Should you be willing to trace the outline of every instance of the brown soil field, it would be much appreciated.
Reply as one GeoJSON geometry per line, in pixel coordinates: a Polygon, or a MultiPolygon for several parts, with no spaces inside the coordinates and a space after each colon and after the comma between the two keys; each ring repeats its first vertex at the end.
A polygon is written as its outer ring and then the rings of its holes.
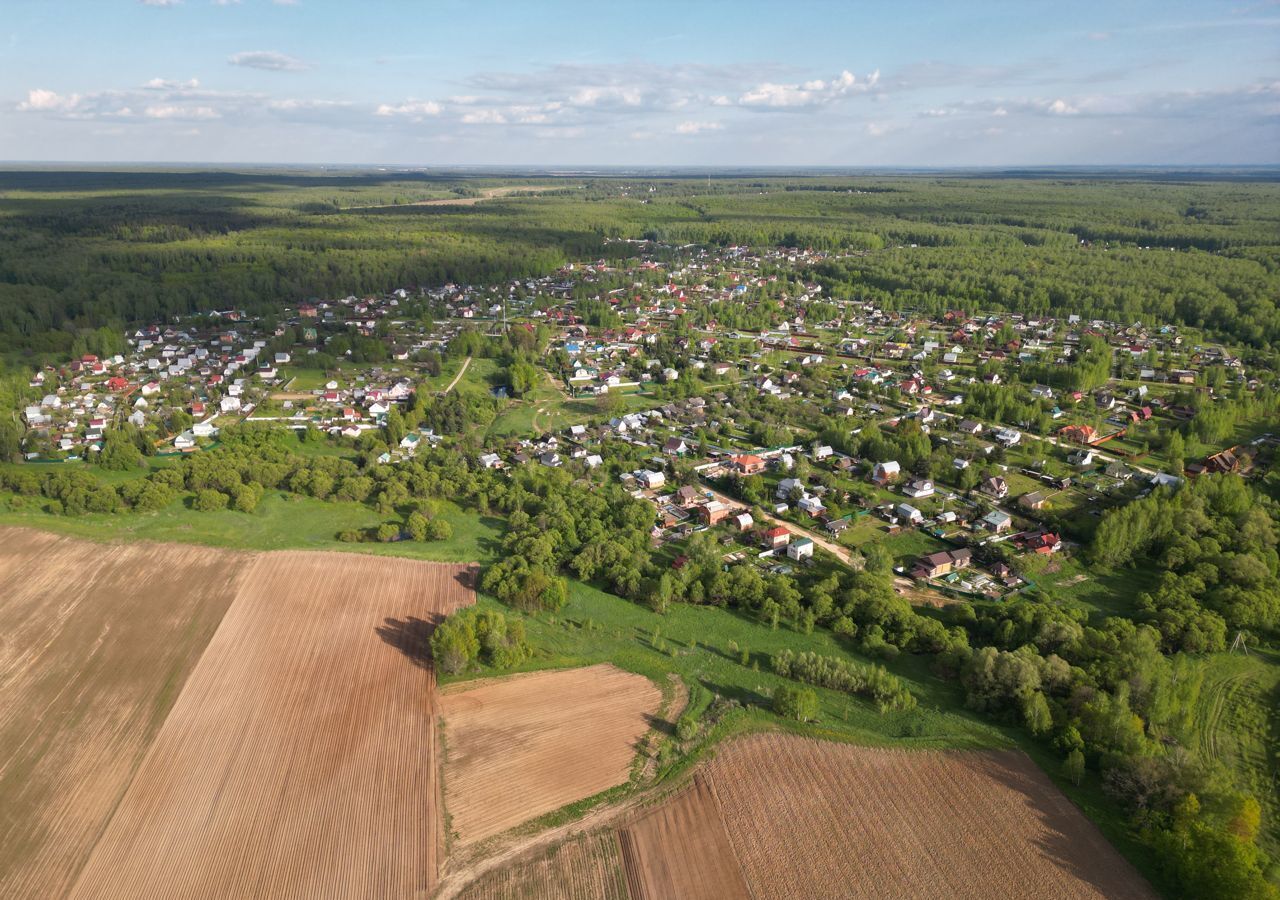
{"type": "Polygon", "coordinates": [[[443,834],[434,756],[436,734],[428,635],[440,616],[475,599],[465,567],[338,553],[279,552],[256,556],[246,570],[238,595],[183,689],[75,884],[73,898],[185,897],[361,898],[426,896],[435,887],[443,834]]]}
{"type": "Polygon", "coordinates": [[[721,819],[719,806],[709,780],[697,775],[691,787],[619,832],[631,900],[749,900],[750,896],[721,819]]]}
{"type": "Polygon", "coordinates": [[[1082,814],[1025,755],[1017,752],[933,752],[872,749],[781,735],[745,738],[723,749],[707,768],[729,838],[753,896],[777,898],[1044,898],[1154,899],[1155,893],[1082,814]]]}
{"type": "Polygon", "coordinates": [[[604,664],[584,668],[536,673],[503,679],[439,696],[445,729],[444,793],[451,824],[461,845],[483,840],[521,823],[625,782],[640,741],[648,730],[662,699],[660,690],[646,678],[604,664]]]}
{"type": "Polygon", "coordinates": [[[24,529],[0,528],[0,897],[46,899],[65,895],[132,779],[151,742],[236,593],[248,556],[203,548],[173,545],[102,545],[24,529]]]}
{"type": "Polygon", "coordinates": [[[578,838],[555,847],[538,858],[523,861],[486,875],[469,885],[457,895],[462,900],[630,900],[617,837],[613,832],[604,832],[578,838]]]}

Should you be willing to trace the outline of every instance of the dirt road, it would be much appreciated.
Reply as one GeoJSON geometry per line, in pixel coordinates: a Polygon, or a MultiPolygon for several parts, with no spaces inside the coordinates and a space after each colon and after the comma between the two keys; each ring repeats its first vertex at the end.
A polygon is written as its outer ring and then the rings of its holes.
{"type": "Polygon", "coordinates": [[[466,357],[462,366],[459,371],[442,393],[446,395],[451,392],[465,374],[472,361],[472,356],[466,357]]]}

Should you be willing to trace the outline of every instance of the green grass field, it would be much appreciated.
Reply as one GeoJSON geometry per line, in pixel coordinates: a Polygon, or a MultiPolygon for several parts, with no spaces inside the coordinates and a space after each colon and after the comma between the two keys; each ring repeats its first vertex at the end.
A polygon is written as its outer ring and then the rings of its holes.
{"type": "MultiPolygon", "coordinates": [[[[1146,876],[1159,886],[1161,876],[1147,852],[1093,778],[1077,788],[1061,777],[1061,760],[1018,730],[988,722],[965,708],[960,688],[931,674],[929,660],[905,653],[886,667],[905,680],[920,704],[912,711],[880,714],[869,702],[818,687],[820,720],[807,726],[785,721],[768,711],[771,692],[788,681],[772,673],[768,658],[781,650],[809,651],[864,663],[869,662],[825,629],[806,634],[783,625],[775,630],[749,616],[727,609],[676,604],[663,616],[585,584],[571,581],[568,604],[559,612],[524,618],[534,657],[513,671],[529,671],[609,662],[664,684],[669,674],[679,674],[702,710],[713,693],[744,705],[715,725],[689,755],[667,761],[667,776],[686,770],[719,742],[738,733],[783,728],[826,739],[907,749],[985,749],[1017,747],[1027,753],[1146,876]],[[749,654],[745,665],[740,657],[743,649],[749,654]]],[[[460,676],[441,676],[442,684],[501,673],[481,668],[460,676]]],[[[478,605],[512,616],[520,615],[483,595],[478,605]]]]}
{"type": "Polygon", "coordinates": [[[324,501],[269,492],[252,514],[232,511],[202,512],[189,509],[181,499],[162,511],[147,513],[91,514],[75,517],[50,516],[35,507],[14,509],[7,502],[0,506],[0,524],[27,526],[99,541],[130,540],[172,541],[246,550],[308,549],[359,552],[450,562],[486,562],[493,559],[502,528],[501,522],[444,503],[441,515],[454,527],[451,539],[439,542],[343,543],[335,536],[343,530],[372,528],[388,520],[369,507],[357,503],[324,501]]]}
{"type": "Polygon", "coordinates": [[[1249,653],[1219,653],[1206,658],[1204,683],[1195,709],[1193,730],[1196,747],[1203,758],[1220,762],[1231,771],[1240,787],[1255,796],[1263,807],[1263,826],[1259,842],[1271,855],[1280,852],[1280,659],[1275,652],[1254,651],[1249,653]]]}

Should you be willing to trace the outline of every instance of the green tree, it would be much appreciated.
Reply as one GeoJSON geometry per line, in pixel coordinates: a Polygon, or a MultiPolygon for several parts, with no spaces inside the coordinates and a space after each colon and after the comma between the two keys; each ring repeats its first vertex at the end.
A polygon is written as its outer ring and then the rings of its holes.
{"type": "Polygon", "coordinates": [[[456,613],[447,618],[434,629],[430,640],[433,660],[445,674],[454,674],[464,671],[476,658],[480,651],[480,644],[470,616],[463,613],[456,613]]]}
{"type": "Polygon", "coordinates": [[[229,502],[228,495],[217,490],[211,489],[200,489],[196,494],[193,500],[193,508],[199,511],[214,511],[226,509],[229,502]]]}
{"type": "Polygon", "coordinates": [[[1084,755],[1080,750],[1076,749],[1071,751],[1067,756],[1063,766],[1063,773],[1074,785],[1079,786],[1085,774],[1085,759],[1084,755]]]}
{"type": "Polygon", "coordinates": [[[780,716],[802,722],[807,722],[816,719],[819,707],[818,697],[813,689],[801,686],[783,685],[775,691],[773,699],[773,709],[780,716]]]}

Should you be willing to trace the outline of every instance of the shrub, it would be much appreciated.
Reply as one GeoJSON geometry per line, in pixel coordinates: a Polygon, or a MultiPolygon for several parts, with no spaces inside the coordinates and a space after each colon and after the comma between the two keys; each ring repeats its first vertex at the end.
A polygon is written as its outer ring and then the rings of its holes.
{"type": "Polygon", "coordinates": [[[226,509],[229,502],[229,497],[220,491],[212,489],[202,489],[197,492],[193,501],[193,508],[199,511],[214,511],[226,509]]]}
{"type": "Polygon", "coordinates": [[[784,686],[777,689],[773,699],[773,710],[780,716],[802,722],[807,722],[816,719],[818,711],[818,698],[815,691],[810,688],[797,686],[784,686]]]}

